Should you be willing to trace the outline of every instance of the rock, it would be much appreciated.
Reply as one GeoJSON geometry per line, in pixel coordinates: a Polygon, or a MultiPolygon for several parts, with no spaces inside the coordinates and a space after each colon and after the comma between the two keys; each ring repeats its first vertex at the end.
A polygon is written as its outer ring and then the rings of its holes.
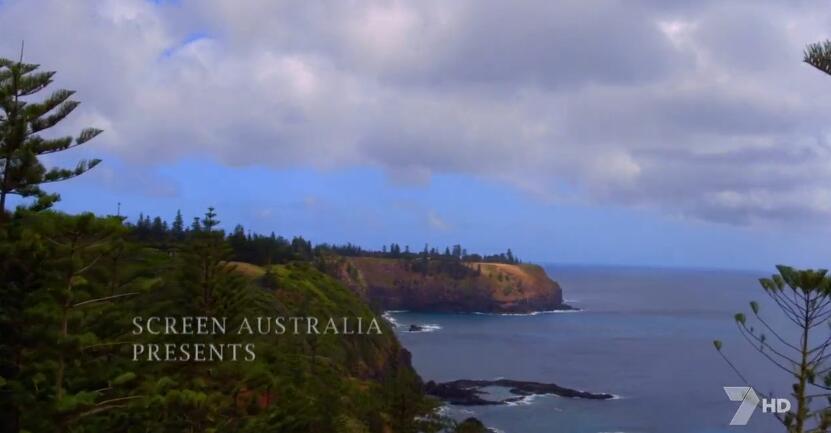
{"type": "Polygon", "coordinates": [[[466,419],[455,427],[454,433],[491,433],[495,430],[488,429],[481,421],[473,417],[471,417],[466,419]]]}
{"type": "Polygon", "coordinates": [[[421,332],[425,330],[422,326],[414,324],[411,324],[408,330],[410,332],[421,332]]]}
{"type": "Polygon", "coordinates": [[[436,397],[450,404],[455,405],[469,406],[480,405],[496,405],[503,404],[503,402],[497,401],[487,400],[481,397],[482,392],[478,390],[478,388],[457,386],[454,382],[441,383],[437,383],[433,381],[429,381],[424,386],[425,393],[436,397]]]}
{"type": "Polygon", "coordinates": [[[455,405],[494,405],[505,404],[520,399],[516,397],[500,400],[490,400],[483,398],[481,388],[492,386],[498,386],[508,388],[510,393],[517,396],[540,395],[551,394],[569,398],[579,398],[597,400],[606,400],[614,398],[613,394],[603,393],[594,393],[567,388],[551,383],[545,383],[504,379],[496,380],[459,380],[441,383],[430,381],[424,385],[425,392],[449,403],[455,405]]]}

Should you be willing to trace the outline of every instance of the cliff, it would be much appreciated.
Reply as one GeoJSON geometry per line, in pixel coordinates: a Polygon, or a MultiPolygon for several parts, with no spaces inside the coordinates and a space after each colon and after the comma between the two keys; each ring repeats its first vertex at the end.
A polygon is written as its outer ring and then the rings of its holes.
{"type": "MultiPolygon", "coordinates": [[[[257,344],[269,373],[277,378],[274,383],[281,384],[266,393],[246,392],[249,400],[256,398],[261,407],[276,402],[288,406],[285,415],[296,418],[314,414],[348,428],[341,430],[380,433],[393,433],[424,430],[420,426],[436,417],[434,410],[438,403],[424,394],[422,381],[412,366],[410,353],[402,347],[389,325],[372,311],[365,301],[338,281],[307,262],[263,267],[241,262],[230,262],[235,270],[273,295],[273,315],[288,317],[316,317],[323,322],[326,318],[359,317],[367,324],[375,318],[383,334],[359,335],[265,335],[257,344]],[[301,407],[290,406],[296,401],[301,407]],[[407,408],[401,409],[398,404],[405,404],[407,408]],[[340,415],[330,415],[335,409],[340,415]]],[[[290,431],[337,431],[328,427],[320,428],[316,425],[290,431]]]]}
{"type": "Polygon", "coordinates": [[[382,329],[382,335],[352,336],[321,336],[317,338],[315,350],[321,355],[345,368],[349,375],[359,379],[372,380],[381,380],[395,373],[395,369],[402,368],[415,374],[410,363],[410,353],[402,347],[386,322],[377,317],[364,301],[338,281],[307,264],[273,265],[269,269],[243,262],[230,262],[236,271],[272,290],[277,303],[278,314],[285,316],[308,316],[317,317],[322,321],[330,317],[361,317],[364,323],[369,323],[374,317],[382,329]]]}
{"type": "Polygon", "coordinates": [[[558,283],[549,278],[540,266],[529,264],[517,264],[462,262],[450,260],[397,259],[366,257],[338,257],[327,261],[326,270],[378,309],[442,312],[524,313],[562,308],[569,308],[563,304],[562,291],[558,283]]]}

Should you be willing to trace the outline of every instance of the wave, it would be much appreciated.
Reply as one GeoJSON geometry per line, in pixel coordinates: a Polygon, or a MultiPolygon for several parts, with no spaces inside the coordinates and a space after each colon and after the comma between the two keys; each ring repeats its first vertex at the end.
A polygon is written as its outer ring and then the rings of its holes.
{"type": "Polygon", "coordinates": [[[383,318],[389,322],[394,328],[398,328],[401,326],[399,322],[391,315],[397,311],[384,311],[386,312],[382,313],[382,318],[383,318]]]}
{"type": "Polygon", "coordinates": [[[532,404],[536,398],[540,396],[539,394],[530,394],[515,400],[505,402],[506,406],[523,406],[532,404]]]}
{"type": "Polygon", "coordinates": [[[421,328],[421,329],[414,331],[409,330],[409,325],[404,325],[396,319],[392,314],[403,313],[409,312],[406,310],[388,310],[383,312],[381,316],[386,320],[394,327],[398,329],[402,332],[414,333],[423,332],[434,332],[442,329],[442,326],[438,324],[414,324],[417,326],[421,328]]]}
{"type": "Polygon", "coordinates": [[[573,313],[577,313],[584,312],[584,309],[561,309],[559,310],[548,310],[534,311],[526,313],[504,313],[482,312],[476,312],[470,313],[475,315],[498,316],[533,316],[545,314],[554,314],[573,313]]]}
{"type": "Polygon", "coordinates": [[[439,330],[443,327],[437,324],[416,324],[421,328],[420,330],[412,331],[408,329],[406,329],[406,330],[402,328],[402,332],[414,333],[429,332],[434,332],[439,330]]]}

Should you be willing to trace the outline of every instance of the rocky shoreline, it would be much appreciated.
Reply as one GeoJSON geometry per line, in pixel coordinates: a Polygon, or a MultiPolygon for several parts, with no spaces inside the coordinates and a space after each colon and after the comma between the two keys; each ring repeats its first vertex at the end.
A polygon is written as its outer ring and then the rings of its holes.
{"type": "Polygon", "coordinates": [[[562,387],[556,384],[506,379],[488,380],[469,380],[463,379],[447,382],[437,383],[433,381],[427,382],[424,387],[425,392],[450,404],[461,406],[494,405],[510,404],[530,395],[555,395],[568,398],[578,398],[594,400],[606,400],[613,399],[614,395],[606,393],[595,393],[562,387]],[[500,400],[490,400],[482,396],[486,394],[481,388],[492,386],[508,388],[509,392],[516,396],[500,400]]]}

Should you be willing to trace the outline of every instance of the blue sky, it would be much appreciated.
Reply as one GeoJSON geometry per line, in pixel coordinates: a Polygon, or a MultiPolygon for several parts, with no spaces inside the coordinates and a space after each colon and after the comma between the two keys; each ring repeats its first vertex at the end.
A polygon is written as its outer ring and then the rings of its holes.
{"type": "MultiPolygon", "coordinates": [[[[527,261],[555,263],[666,266],[768,270],[779,262],[805,266],[823,266],[824,260],[816,252],[828,253],[828,246],[817,244],[828,235],[811,228],[756,228],[706,222],[662,214],[653,210],[615,206],[568,204],[544,201],[498,182],[465,175],[434,175],[427,184],[399,185],[378,169],[360,168],[325,170],[310,168],[275,169],[261,166],[229,167],[207,159],[185,158],[174,163],[147,167],[141,176],[130,176],[127,183],[108,176],[105,169],[51,188],[64,198],[57,208],[70,212],[93,211],[100,214],[114,213],[120,201],[122,214],[134,219],[141,213],[171,219],[180,208],[188,222],[211,205],[217,208],[224,227],[229,229],[238,223],[255,232],[301,235],[316,242],[356,243],[373,249],[394,242],[419,250],[427,243],[440,248],[460,242],[472,251],[498,252],[510,247],[527,261]]],[[[125,164],[115,158],[106,160],[101,168],[113,168],[116,173],[125,164]]]]}
{"type": "Polygon", "coordinates": [[[105,162],[88,175],[54,187],[62,195],[61,210],[109,213],[121,202],[123,213],[134,218],[141,212],[172,218],[178,208],[190,219],[215,205],[227,227],[239,223],[255,231],[304,236],[318,242],[354,242],[373,249],[394,241],[416,249],[460,243],[475,251],[497,252],[509,247],[526,260],[545,262],[769,269],[776,263],[821,267],[828,261],[831,212],[831,98],[817,97],[831,91],[831,78],[800,62],[804,45],[831,36],[831,9],[814,2],[611,1],[581,2],[458,0],[333,2],[103,0],[95,3],[52,0],[6,0],[0,3],[0,56],[17,56],[21,39],[26,41],[25,59],[57,72],[55,86],[75,89],[82,104],[53,134],[69,134],[91,125],[106,131],[81,149],[49,159],[49,163],[71,165],[76,158],[101,157],[105,162]]]}

